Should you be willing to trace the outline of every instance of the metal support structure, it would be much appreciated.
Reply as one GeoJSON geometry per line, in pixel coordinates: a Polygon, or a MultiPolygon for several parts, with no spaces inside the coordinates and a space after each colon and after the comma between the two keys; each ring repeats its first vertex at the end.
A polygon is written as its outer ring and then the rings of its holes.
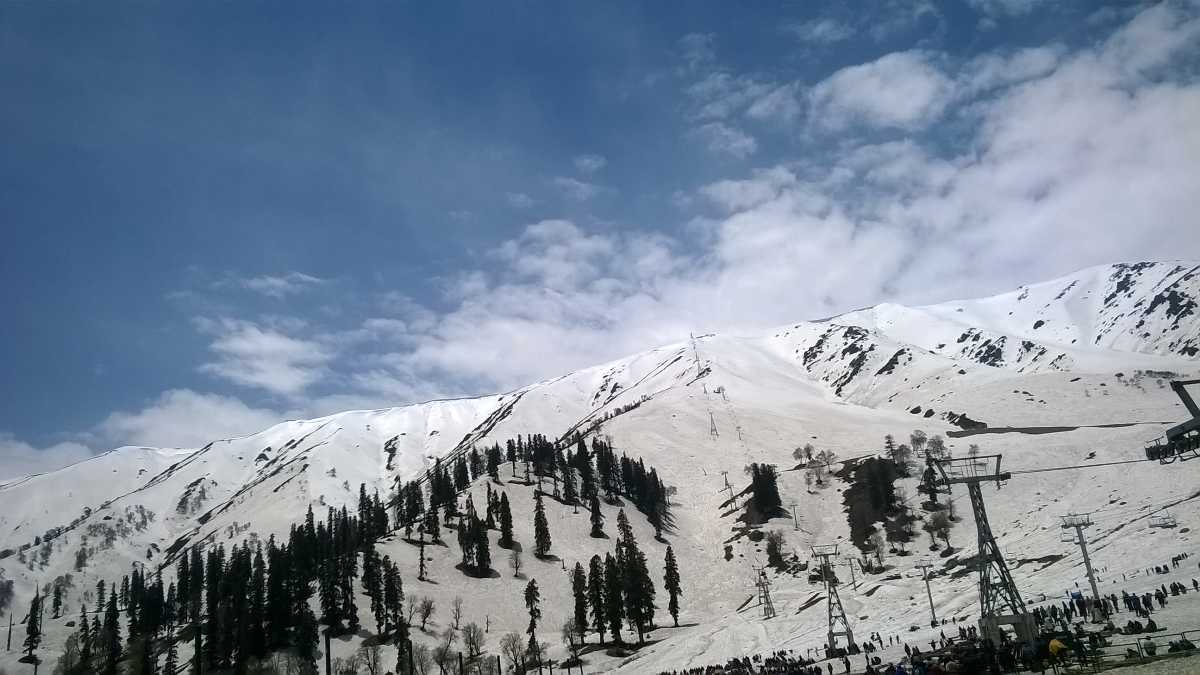
{"type": "Polygon", "coordinates": [[[1074,540],[1080,547],[1092,594],[1093,601],[1092,620],[1098,622],[1103,620],[1100,608],[1101,604],[1101,598],[1095,578],[1094,572],[1090,559],[1083,530],[1092,525],[1090,514],[1068,514],[1061,516],[1063,522],[1061,526],[1063,530],[1074,529],[1075,533],[1074,540]]]}
{"type": "Polygon", "coordinates": [[[852,588],[857,591],[857,582],[854,567],[854,559],[855,558],[851,557],[846,558],[848,563],[850,571],[852,582],[852,588]]]}
{"type": "Polygon", "coordinates": [[[710,436],[715,437],[719,437],[719,435],[715,421],[715,417],[711,411],[709,411],[710,423],[710,436]]]}
{"type": "Polygon", "coordinates": [[[821,570],[825,585],[827,597],[827,620],[828,624],[827,645],[831,651],[837,648],[837,637],[845,637],[847,649],[855,644],[853,634],[848,621],[847,616],[837,591],[837,580],[829,559],[837,555],[837,543],[826,545],[815,545],[811,547],[814,557],[821,559],[821,570]]]}
{"type": "Polygon", "coordinates": [[[794,501],[790,503],[790,505],[793,517],[794,525],[794,530],[799,531],[800,529],[798,522],[798,518],[796,510],[798,503],[794,501]]]}
{"type": "Polygon", "coordinates": [[[765,572],[765,568],[755,567],[756,577],[755,584],[759,592],[759,596],[760,604],[763,609],[763,618],[768,619],[772,618],[776,615],[770,592],[770,581],[765,572]]]}
{"type": "Polygon", "coordinates": [[[1177,460],[1184,461],[1191,459],[1200,458],[1200,407],[1185,388],[1189,385],[1200,384],[1200,378],[1191,380],[1171,381],[1170,386],[1179,398],[1192,418],[1166,430],[1163,437],[1146,444],[1145,451],[1147,459],[1156,460],[1163,464],[1171,463],[1177,460]]]}
{"type": "Polygon", "coordinates": [[[1013,625],[1020,641],[1029,642],[1036,638],[1035,622],[1027,610],[996,541],[989,523],[981,488],[983,482],[996,482],[998,487],[1002,481],[1010,479],[1012,474],[1000,471],[1001,454],[958,458],[934,459],[945,485],[963,484],[967,486],[978,534],[977,557],[979,567],[980,631],[983,637],[999,642],[1002,625],[1013,625]]]}
{"type": "Polygon", "coordinates": [[[931,614],[931,625],[937,625],[938,618],[937,620],[936,612],[930,588],[928,570],[934,566],[929,563],[921,563],[916,565],[922,572],[927,591],[927,596],[931,614]]]}

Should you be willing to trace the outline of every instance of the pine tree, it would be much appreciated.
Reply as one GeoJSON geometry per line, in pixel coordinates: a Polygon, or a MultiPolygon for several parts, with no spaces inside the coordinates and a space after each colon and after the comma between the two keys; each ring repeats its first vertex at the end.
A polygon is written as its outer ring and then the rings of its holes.
{"type": "Polygon", "coordinates": [[[419,570],[418,579],[424,581],[426,577],[426,568],[425,545],[424,541],[422,540],[419,545],[419,570]]]}
{"type": "Polygon", "coordinates": [[[583,642],[588,628],[588,591],[586,574],[582,565],[577,562],[572,572],[572,588],[574,599],[574,622],[575,630],[578,634],[581,642],[583,642]]]}
{"type": "Polygon", "coordinates": [[[364,554],[362,580],[364,591],[370,599],[371,611],[376,623],[376,633],[381,635],[384,633],[387,622],[386,596],[385,595],[383,562],[372,543],[364,554]]]}
{"type": "Polygon", "coordinates": [[[24,642],[25,660],[34,663],[38,662],[35,654],[41,642],[42,630],[41,606],[43,601],[40,592],[35,592],[35,596],[30,606],[29,614],[26,624],[26,631],[27,635],[24,642]]]}
{"type": "Polygon", "coordinates": [[[508,549],[514,545],[512,516],[506,493],[502,493],[500,500],[500,537],[498,543],[500,547],[508,549]]]}
{"type": "Polygon", "coordinates": [[[433,505],[427,513],[425,523],[425,533],[429,535],[434,543],[440,542],[440,529],[438,507],[433,505]]]}
{"type": "Polygon", "coordinates": [[[540,558],[548,555],[551,548],[551,538],[547,519],[545,514],[544,505],[541,492],[535,492],[534,528],[535,536],[535,554],[540,558]]]}
{"type": "Polygon", "coordinates": [[[535,635],[537,624],[541,616],[541,611],[539,607],[540,601],[540,592],[537,584],[536,579],[531,579],[527,585],[524,594],[524,598],[526,606],[529,612],[530,620],[527,631],[532,641],[535,635]]]}
{"type": "Polygon", "coordinates": [[[617,547],[617,563],[621,570],[623,596],[625,607],[625,618],[638,633],[639,643],[643,642],[645,632],[653,621],[655,590],[644,555],[639,549],[631,526],[623,509],[618,512],[618,529],[620,533],[620,540],[617,547]]]}
{"type": "Polygon", "coordinates": [[[599,555],[593,555],[589,564],[588,589],[588,599],[592,612],[592,626],[599,635],[600,643],[604,642],[608,617],[606,612],[605,595],[604,564],[599,555]]]}
{"type": "Polygon", "coordinates": [[[266,566],[261,545],[256,548],[253,564],[253,571],[250,583],[247,612],[248,629],[247,634],[249,653],[260,660],[267,655],[267,642],[264,625],[266,609],[266,566]]]}
{"type": "Polygon", "coordinates": [[[61,616],[62,606],[62,588],[60,584],[56,583],[53,585],[52,604],[52,617],[57,619],[61,616]]]}
{"type": "Polygon", "coordinates": [[[668,609],[675,626],[678,627],[679,605],[678,599],[681,594],[680,579],[677,562],[671,546],[668,546],[665,556],[664,569],[664,587],[669,595],[668,609]]]}
{"type": "Polygon", "coordinates": [[[390,557],[385,557],[383,561],[384,575],[384,603],[389,625],[394,628],[401,625],[403,613],[402,604],[404,597],[401,578],[398,567],[391,561],[390,557]]]}
{"type": "Polygon", "coordinates": [[[80,658],[79,663],[81,672],[85,673],[92,672],[92,660],[94,637],[87,618],[87,609],[86,605],[81,605],[81,611],[79,623],[80,645],[80,658]]]}
{"type": "Polygon", "coordinates": [[[590,519],[592,528],[590,536],[594,538],[604,538],[603,523],[604,521],[598,496],[594,491],[590,498],[590,519]]]}
{"type": "Polygon", "coordinates": [[[178,670],[178,652],[177,643],[173,629],[167,633],[168,649],[165,665],[162,672],[166,675],[175,675],[178,670]]]}
{"type": "Polygon", "coordinates": [[[607,554],[605,559],[604,572],[606,618],[614,641],[618,643],[622,642],[620,631],[624,617],[623,588],[622,571],[616,560],[611,554],[607,554]]]}
{"type": "Polygon", "coordinates": [[[103,634],[104,674],[109,675],[115,675],[118,669],[118,665],[122,655],[122,644],[116,594],[109,594],[108,602],[104,617],[103,634]]]}
{"type": "Polygon", "coordinates": [[[578,514],[578,507],[579,497],[576,486],[574,470],[567,467],[563,474],[563,498],[564,502],[573,506],[573,512],[578,514]]]}

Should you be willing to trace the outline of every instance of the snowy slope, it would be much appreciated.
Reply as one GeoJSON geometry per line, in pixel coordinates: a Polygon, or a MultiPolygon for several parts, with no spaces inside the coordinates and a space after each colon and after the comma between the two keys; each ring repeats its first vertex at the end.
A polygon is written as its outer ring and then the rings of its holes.
{"type": "MultiPolygon", "coordinates": [[[[1200,324],[1191,312],[1200,294],[1195,264],[1141,263],[1095,268],[991,298],[915,308],[883,305],[818,322],[803,322],[758,336],[712,335],[652,350],[503,394],[286,422],[257,434],[190,450],[120,449],[66,469],[0,484],[1,570],[16,582],[18,619],[35,585],[71,573],[74,586],[66,602],[75,611],[99,579],[116,580],[136,561],[155,566],[191,543],[283,535],[307,510],[353,504],[360,482],[384,492],[458,450],[534,432],[557,437],[576,431],[610,435],[619,450],[644,459],[675,489],[676,530],[668,534],[684,569],[686,628],[655,631],[660,641],[628,662],[592,653],[588,669],[640,672],[720,661],[733,654],[820,643],[824,605],[805,606],[821,591],[802,575],[775,577],[778,618],[764,622],[749,605],[751,564],[766,559],[728,502],[722,471],[738,492],[749,482],[742,469],[752,461],[779,465],[785,502],[796,500],[800,531],[788,520],[771,521],[803,559],[810,543],[849,543],[839,480],[820,490],[808,485],[791,452],[807,442],[847,459],[877,454],[888,432],[903,440],[914,427],[945,435],[962,432],[963,414],[990,427],[1059,427],[1045,434],[983,433],[948,441],[955,452],[975,442],[1021,469],[1138,458],[1142,442],[1187,416],[1162,380],[1174,374],[1200,376],[1200,324]]],[[[1016,559],[1067,554],[1034,577],[1016,571],[1029,593],[1060,593],[1079,578],[1078,553],[1057,541],[1059,512],[1098,509],[1095,558],[1134,568],[1190,545],[1190,532],[1151,530],[1146,519],[1155,508],[1191,496],[1200,482],[1197,467],[1137,464],[1093,471],[1030,474],[1012,480],[989,505],[995,527],[1016,559]]],[[[500,579],[468,579],[456,571],[457,546],[432,552],[431,585],[415,581],[415,549],[398,539],[386,542],[381,550],[403,564],[407,592],[434,597],[445,608],[456,594],[472,598],[470,621],[491,617],[493,650],[502,631],[524,629],[521,581],[505,573],[498,549],[493,548],[500,579]]],[[[894,557],[896,579],[876,578],[845,596],[858,630],[894,632],[923,621],[923,584],[913,574],[913,557],[894,557]]],[[[586,515],[548,500],[555,552],[569,566],[611,549],[611,542],[587,537],[586,515]]],[[[529,558],[527,573],[541,582],[548,628],[563,623],[568,589],[560,566],[529,558]]],[[[972,577],[962,574],[934,590],[940,609],[965,616],[973,612],[972,577]]],[[[520,541],[530,541],[531,492],[523,486],[507,485],[520,541]]],[[[639,514],[633,519],[653,569],[660,569],[664,549],[639,514]]],[[[69,632],[63,621],[48,621],[47,656],[69,632]]],[[[974,532],[968,516],[951,534],[956,546],[972,547],[974,532]]],[[[1181,521],[1200,516],[1192,500],[1175,507],[1181,521]]],[[[354,650],[354,640],[334,646],[338,655],[354,650]]],[[[482,505],[484,485],[476,482],[474,500],[482,505]]],[[[604,507],[612,529],[616,508],[604,507]]]]}

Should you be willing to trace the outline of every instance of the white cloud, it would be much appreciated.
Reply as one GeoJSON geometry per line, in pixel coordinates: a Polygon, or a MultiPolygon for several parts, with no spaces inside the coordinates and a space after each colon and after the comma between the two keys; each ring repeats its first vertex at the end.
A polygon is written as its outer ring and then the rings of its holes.
{"type": "Polygon", "coordinates": [[[153,447],[199,448],[211,441],[236,437],[258,432],[280,421],[283,414],[270,410],[250,407],[238,399],[220,395],[199,393],[188,389],[177,389],[164,392],[148,406],[136,412],[113,412],[93,432],[110,445],[131,445],[153,447]]]}
{"type": "Polygon", "coordinates": [[[777,84],[749,75],[735,75],[722,71],[713,71],[688,86],[685,93],[698,105],[693,115],[700,120],[715,120],[727,118],[740,112],[760,98],[769,94],[776,88],[777,84]]]}
{"type": "Polygon", "coordinates": [[[16,439],[9,434],[0,432],[0,481],[11,478],[54,470],[89,458],[94,455],[91,450],[82,444],[71,442],[58,443],[44,448],[38,448],[16,439]]]}
{"type": "Polygon", "coordinates": [[[757,142],[752,136],[736,128],[720,122],[711,122],[695,128],[691,133],[705,143],[707,148],[714,153],[729,155],[742,160],[757,151],[757,142]]]}
{"type": "Polygon", "coordinates": [[[746,115],[751,118],[761,120],[772,120],[789,123],[800,117],[803,112],[802,94],[800,82],[792,82],[774,88],[753,101],[746,110],[746,115]]]}
{"type": "Polygon", "coordinates": [[[259,388],[275,394],[291,396],[299,395],[311,384],[319,379],[332,355],[328,349],[317,342],[291,337],[278,329],[261,326],[253,322],[225,318],[214,320],[200,318],[196,323],[202,331],[215,336],[210,348],[217,360],[202,365],[200,370],[243,386],[259,388]]]}
{"type": "Polygon", "coordinates": [[[816,85],[811,92],[811,119],[814,124],[827,130],[840,130],[855,124],[862,124],[873,127],[911,129],[927,125],[938,119],[954,93],[952,81],[935,64],[936,57],[928,52],[910,51],[887,54],[876,61],[841,69],[816,85]]]}
{"type": "Polygon", "coordinates": [[[1173,51],[1155,46],[1179,44],[1192,25],[1177,15],[1149,16],[1095,48],[1069,53],[1056,46],[996,55],[953,69],[934,54],[910,52],[877,61],[832,81],[818,104],[876,126],[915,129],[953,105],[970,105],[967,136],[951,150],[917,136],[882,142],[846,138],[835,152],[821,153],[704,186],[687,203],[706,205],[712,213],[694,221],[688,245],[665,237],[646,242],[633,234],[593,231],[565,221],[542,221],[499,249],[493,283],[477,283],[392,363],[417,379],[514,386],[685,337],[689,331],[759,329],[886,300],[926,303],[956,296],[992,293],[1108,260],[1178,257],[1180,251],[1200,251],[1200,229],[1189,227],[1200,204],[1193,180],[1200,170],[1200,86],[1166,68],[1173,51]],[[1142,40],[1152,55],[1133,67],[1121,57],[1142,40]],[[1157,67],[1154,79],[1138,74],[1157,67]]]}
{"type": "Polygon", "coordinates": [[[272,298],[281,298],[306,291],[326,283],[326,280],[299,272],[290,272],[281,276],[266,275],[249,278],[236,279],[236,284],[244,288],[272,298]]]}
{"type": "Polygon", "coordinates": [[[829,44],[845,40],[853,36],[856,32],[853,27],[843,22],[830,18],[823,18],[801,23],[784,26],[785,31],[795,36],[806,43],[829,44]]]}
{"type": "Polygon", "coordinates": [[[596,184],[569,177],[559,176],[552,180],[553,185],[561,191],[565,197],[571,200],[580,202],[592,199],[600,194],[605,188],[596,184]]]}
{"type": "Polygon", "coordinates": [[[515,208],[523,209],[531,207],[536,203],[534,199],[527,194],[519,192],[505,192],[505,198],[509,205],[515,208]]]}
{"type": "Polygon", "coordinates": [[[710,33],[689,33],[678,40],[677,46],[681,57],[689,68],[694,69],[712,62],[715,58],[715,36],[710,33]]]}
{"type": "Polygon", "coordinates": [[[984,15],[990,17],[999,17],[1003,16],[1014,17],[1030,13],[1040,4],[1044,4],[1044,0],[968,0],[968,4],[984,15]]]}
{"type": "Polygon", "coordinates": [[[582,173],[594,173],[604,168],[607,164],[607,160],[604,156],[596,154],[583,154],[585,155],[576,156],[573,160],[576,169],[582,173]]]}

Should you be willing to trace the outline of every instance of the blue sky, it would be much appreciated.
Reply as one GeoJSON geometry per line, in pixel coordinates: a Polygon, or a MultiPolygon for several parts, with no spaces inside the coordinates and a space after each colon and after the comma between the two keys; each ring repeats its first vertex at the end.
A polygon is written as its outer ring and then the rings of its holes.
{"type": "Polygon", "coordinates": [[[961,2],[648,3],[7,3],[0,5],[0,217],[6,235],[0,258],[5,328],[0,335],[0,475],[48,468],[121,444],[192,446],[291,417],[501,390],[706,330],[748,331],[886,300],[918,302],[992,292],[1114,259],[1200,257],[1197,51],[1200,13],[1195,2],[1131,3],[965,0],[961,2]]]}

